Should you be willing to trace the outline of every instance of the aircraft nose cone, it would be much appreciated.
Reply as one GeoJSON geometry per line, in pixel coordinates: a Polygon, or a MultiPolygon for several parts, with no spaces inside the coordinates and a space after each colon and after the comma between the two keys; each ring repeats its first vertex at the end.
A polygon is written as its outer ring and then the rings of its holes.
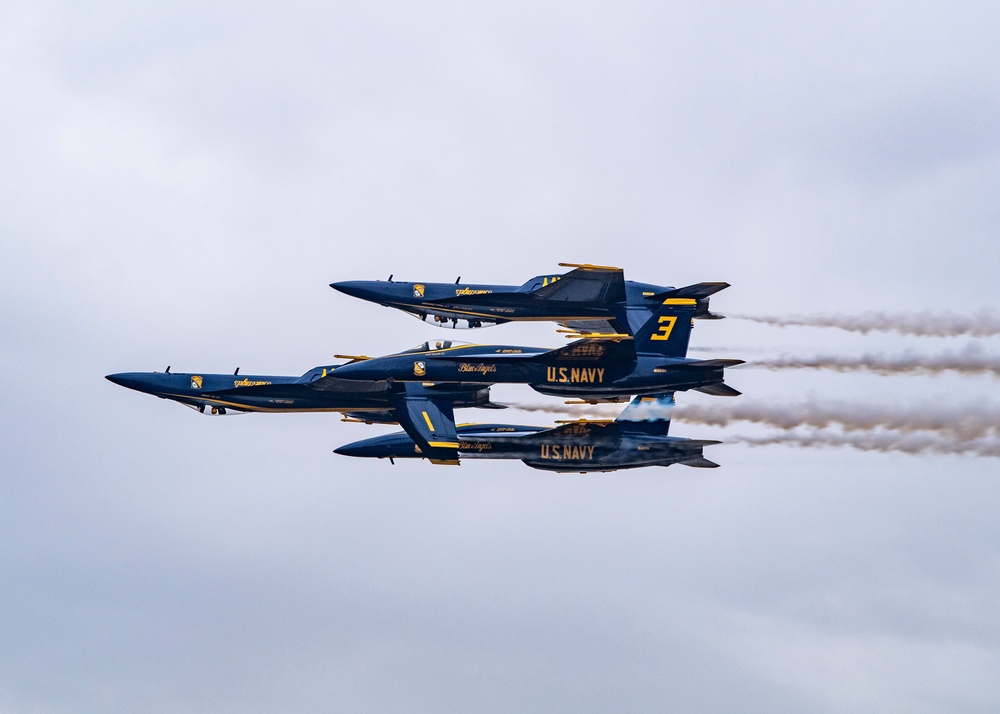
{"type": "Polygon", "coordinates": [[[407,450],[407,444],[411,452],[413,448],[412,441],[402,433],[393,435],[385,435],[353,442],[335,449],[334,453],[344,456],[367,458],[385,458],[403,455],[407,450]]]}
{"type": "Polygon", "coordinates": [[[351,296],[364,299],[372,293],[368,281],[343,281],[341,282],[330,283],[330,287],[338,291],[351,296]]]}
{"type": "Polygon", "coordinates": [[[124,374],[112,374],[110,375],[106,375],[105,378],[115,384],[122,386],[127,386],[126,382],[126,378],[124,374]]]}
{"type": "Polygon", "coordinates": [[[105,378],[113,383],[126,388],[141,390],[145,383],[140,374],[134,373],[118,373],[105,376],[105,378]]]}
{"type": "Polygon", "coordinates": [[[333,453],[344,456],[363,456],[364,449],[360,448],[354,443],[345,445],[335,448],[333,453]]]}
{"type": "Polygon", "coordinates": [[[392,455],[392,449],[388,447],[382,438],[377,437],[372,439],[367,439],[350,443],[334,449],[334,453],[344,456],[357,457],[381,457],[392,455]]]}
{"type": "Polygon", "coordinates": [[[117,374],[106,375],[106,379],[117,385],[138,391],[152,393],[156,390],[158,383],[153,376],[148,373],[115,373],[117,374]]]}

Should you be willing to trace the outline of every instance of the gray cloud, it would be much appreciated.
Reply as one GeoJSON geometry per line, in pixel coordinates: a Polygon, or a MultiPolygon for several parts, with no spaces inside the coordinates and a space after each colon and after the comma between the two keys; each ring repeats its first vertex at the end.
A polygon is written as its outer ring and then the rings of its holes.
{"type": "MultiPolygon", "coordinates": [[[[847,315],[885,304],[904,314],[1000,303],[996,277],[1000,158],[994,138],[1000,85],[996,5],[852,4],[711,6],[703,3],[323,4],[83,4],[44,0],[5,8],[0,25],[0,236],[0,542],[0,710],[323,711],[586,711],[678,709],[696,711],[994,711],[1000,701],[995,461],[942,456],[900,459],[854,449],[730,448],[723,468],[706,473],[676,467],[587,476],[544,474],[516,464],[476,463],[454,468],[337,459],[333,447],[380,432],[316,415],[212,419],[105,383],[107,372],[146,368],[298,374],[338,353],[387,353],[434,337],[420,322],[333,294],[330,280],[386,277],[519,283],[564,261],[621,264],[629,278],[669,285],[726,279],[734,285],[712,302],[722,313],[823,312],[832,302],[847,315]]],[[[830,396],[845,380],[821,372],[746,370],[737,376],[754,403],[782,402],[809,390],[830,396]]],[[[698,327],[694,342],[762,345],[764,355],[803,350],[794,333],[730,319],[698,327]]],[[[548,325],[498,327],[471,339],[528,344],[558,343],[548,325]]],[[[955,403],[988,402],[981,382],[954,380],[955,403]]],[[[931,402],[938,385],[917,375],[908,394],[931,402]]],[[[885,354],[907,348],[890,331],[885,354]]],[[[893,404],[877,385],[864,397],[893,404]]]]}

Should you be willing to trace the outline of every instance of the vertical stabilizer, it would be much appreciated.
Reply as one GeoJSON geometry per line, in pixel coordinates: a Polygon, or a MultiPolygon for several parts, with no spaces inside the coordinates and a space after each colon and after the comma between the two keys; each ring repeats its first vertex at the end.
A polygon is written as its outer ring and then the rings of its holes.
{"type": "Polygon", "coordinates": [[[669,430],[671,415],[675,405],[674,392],[668,392],[660,395],[646,396],[636,396],[614,421],[629,429],[640,427],[644,430],[654,426],[656,432],[663,435],[667,434],[669,430]]]}
{"type": "Polygon", "coordinates": [[[668,298],[663,303],[634,334],[634,344],[637,353],[682,358],[686,356],[692,329],[697,300],[690,298],[668,298]]]}

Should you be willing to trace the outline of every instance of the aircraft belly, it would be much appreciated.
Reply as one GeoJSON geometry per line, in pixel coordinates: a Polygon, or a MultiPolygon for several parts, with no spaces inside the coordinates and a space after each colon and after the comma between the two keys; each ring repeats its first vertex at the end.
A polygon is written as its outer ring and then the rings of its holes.
{"type": "Polygon", "coordinates": [[[341,411],[382,410],[391,408],[386,398],[380,398],[367,395],[334,394],[318,392],[312,397],[290,396],[281,394],[262,396],[233,394],[231,390],[224,394],[204,394],[187,396],[188,401],[251,411],[274,412],[341,411]]]}

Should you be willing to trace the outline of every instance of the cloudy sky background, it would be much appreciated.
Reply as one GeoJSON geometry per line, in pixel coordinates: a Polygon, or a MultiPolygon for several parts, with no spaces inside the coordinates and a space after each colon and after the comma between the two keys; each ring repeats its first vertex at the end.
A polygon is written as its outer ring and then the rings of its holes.
{"type": "MultiPolygon", "coordinates": [[[[0,711],[408,711],[987,712],[1000,706],[1000,539],[997,460],[731,445],[713,447],[714,472],[677,467],[598,475],[551,475],[514,463],[467,462],[460,468],[341,459],[332,448],[388,429],[341,423],[336,415],[256,415],[214,419],[108,384],[103,374],[139,370],[299,374],[339,353],[385,354],[442,334],[416,320],[330,291],[331,280],[386,278],[519,283],[564,261],[620,265],[632,279],[678,285],[713,279],[733,283],[712,305],[729,314],[945,310],[969,312],[998,304],[1000,9],[989,3],[419,3],[315,4],[40,2],[0,4],[0,544],[0,711]]],[[[728,380],[750,399],[796,404],[810,396],[915,409],[996,402],[994,378],[868,376],[742,369],[728,380]]],[[[968,341],[773,328],[734,319],[698,324],[692,344],[728,357],[962,349],[968,341]]],[[[487,341],[559,345],[551,325],[513,325],[475,333],[487,341]]],[[[673,434],[711,439],[761,430],[674,424],[673,434]]],[[[545,401],[525,390],[496,388],[498,401],[545,401]]],[[[505,420],[545,424],[550,417],[509,410],[505,420]]],[[[979,340],[994,355],[1000,340],[979,340]]]]}

